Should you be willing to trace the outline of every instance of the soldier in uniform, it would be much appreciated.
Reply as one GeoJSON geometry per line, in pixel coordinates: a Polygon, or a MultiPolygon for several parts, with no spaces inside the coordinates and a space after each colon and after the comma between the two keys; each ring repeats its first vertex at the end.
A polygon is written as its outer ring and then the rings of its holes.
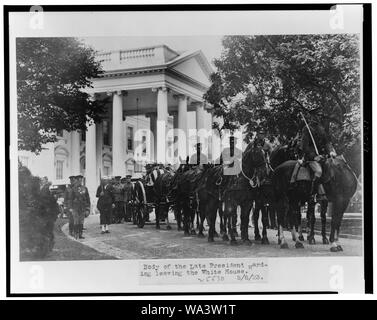
{"type": "Polygon", "coordinates": [[[197,143],[196,146],[196,153],[192,154],[189,161],[189,164],[194,166],[198,166],[202,167],[203,165],[208,163],[208,159],[206,155],[205,154],[201,152],[201,143],[197,143]]]}
{"type": "Polygon", "coordinates": [[[224,149],[221,154],[222,163],[225,165],[224,171],[224,175],[237,175],[242,172],[241,171],[242,159],[242,150],[236,147],[237,138],[234,136],[230,136],[229,139],[229,147],[224,149]]]}
{"type": "Polygon", "coordinates": [[[72,211],[73,207],[72,203],[73,197],[73,188],[76,182],[76,180],[75,176],[70,176],[69,179],[70,179],[70,183],[67,187],[64,193],[64,209],[67,214],[69,221],[69,232],[70,236],[74,236],[74,224],[72,211]]]}
{"type": "Polygon", "coordinates": [[[112,187],[110,181],[108,177],[104,177],[101,182],[101,185],[97,188],[96,197],[98,198],[97,207],[100,212],[100,216],[101,234],[108,233],[110,232],[108,227],[111,223],[111,218],[112,210],[114,206],[114,199],[112,191],[112,187]]]}
{"type": "Polygon", "coordinates": [[[127,222],[130,222],[132,217],[132,213],[131,209],[133,194],[133,185],[131,181],[131,175],[126,175],[125,181],[123,185],[124,195],[124,196],[125,218],[127,222]]]}
{"type": "Polygon", "coordinates": [[[316,118],[315,116],[309,125],[310,131],[306,125],[302,128],[301,149],[303,156],[303,160],[308,162],[310,167],[314,173],[314,178],[312,183],[311,194],[314,195],[317,193],[320,182],[320,179],[322,175],[322,168],[320,162],[324,159],[324,155],[330,155],[331,157],[335,157],[336,153],[334,149],[322,123],[324,119],[322,119],[323,115],[319,113],[316,118]],[[313,138],[315,142],[317,149],[317,151],[314,145],[313,138]],[[313,139],[309,133],[311,132],[313,139]]]}
{"type": "Polygon", "coordinates": [[[112,191],[114,199],[114,207],[113,211],[114,219],[115,223],[121,223],[124,216],[124,195],[123,186],[120,181],[121,177],[119,176],[115,176],[115,180],[113,185],[112,187],[112,191]]]}
{"type": "Polygon", "coordinates": [[[86,187],[82,185],[82,180],[83,176],[79,174],[76,178],[76,183],[73,188],[72,197],[72,211],[74,223],[74,232],[76,238],[84,239],[83,235],[82,237],[84,218],[85,220],[85,214],[87,210],[90,210],[90,199],[88,191],[86,187]]]}
{"type": "Polygon", "coordinates": [[[261,146],[267,156],[270,156],[271,153],[273,148],[271,143],[267,138],[265,130],[263,128],[261,129],[260,129],[255,138],[254,142],[255,146],[261,146]]]}

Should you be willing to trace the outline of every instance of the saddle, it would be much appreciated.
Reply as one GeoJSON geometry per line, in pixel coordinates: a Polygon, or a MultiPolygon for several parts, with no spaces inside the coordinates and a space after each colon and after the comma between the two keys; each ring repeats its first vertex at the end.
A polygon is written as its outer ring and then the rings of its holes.
{"type": "Polygon", "coordinates": [[[291,184],[296,182],[299,181],[311,181],[312,179],[312,173],[310,169],[307,165],[299,165],[301,164],[297,161],[293,171],[292,174],[290,182],[291,184]]]}

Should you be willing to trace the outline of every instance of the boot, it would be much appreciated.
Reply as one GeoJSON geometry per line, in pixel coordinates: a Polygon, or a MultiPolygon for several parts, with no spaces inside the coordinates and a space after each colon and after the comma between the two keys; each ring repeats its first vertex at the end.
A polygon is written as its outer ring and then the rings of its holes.
{"type": "Polygon", "coordinates": [[[82,236],[83,228],[83,224],[81,224],[77,227],[79,227],[79,239],[86,239],[82,236]]]}
{"type": "Polygon", "coordinates": [[[79,225],[75,224],[73,228],[74,230],[74,235],[75,239],[78,239],[79,233],[79,228],[78,230],[79,225]]]}
{"type": "Polygon", "coordinates": [[[312,182],[311,193],[312,197],[313,196],[318,193],[319,182],[320,178],[316,177],[315,176],[312,182]]]}

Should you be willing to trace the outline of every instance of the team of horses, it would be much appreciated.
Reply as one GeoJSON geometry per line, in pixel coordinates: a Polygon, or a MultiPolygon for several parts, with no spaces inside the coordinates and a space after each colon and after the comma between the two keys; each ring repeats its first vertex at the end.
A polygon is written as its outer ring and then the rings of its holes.
{"type": "MultiPolygon", "coordinates": [[[[212,243],[218,234],[215,229],[217,216],[220,220],[220,234],[223,240],[233,244],[237,244],[237,209],[240,208],[240,239],[242,243],[250,245],[249,232],[250,215],[253,210],[255,240],[268,245],[267,228],[270,223],[274,224],[275,219],[270,217],[277,217],[278,243],[282,249],[289,247],[283,232],[285,228],[290,229],[295,248],[304,248],[301,224],[301,207],[307,203],[309,228],[307,241],[310,245],[315,243],[314,233],[315,219],[314,209],[315,203],[311,194],[311,186],[310,171],[307,179],[301,179],[291,184],[291,177],[297,162],[289,146],[278,146],[268,156],[262,147],[250,142],[242,153],[241,170],[236,174],[225,174],[225,167],[235,164],[213,164],[191,165],[183,162],[176,171],[157,165],[149,172],[146,178],[135,182],[134,196],[139,204],[155,203],[156,228],[160,228],[160,219],[167,220],[167,228],[171,229],[168,212],[173,208],[178,230],[183,230],[185,236],[196,234],[195,221],[199,237],[204,237],[204,222],[207,221],[208,229],[208,241],[212,243]],[[259,212],[262,216],[262,237],[259,232],[258,224],[259,212]],[[147,184],[153,173],[155,180],[152,186],[147,184]]],[[[322,243],[331,244],[330,251],[335,252],[344,250],[339,242],[339,234],[342,218],[351,198],[355,193],[357,186],[357,177],[341,155],[334,158],[325,158],[321,163],[323,171],[322,182],[327,199],[321,201],[322,243]],[[328,201],[332,203],[331,227],[329,241],[326,236],[326,211],[328,201]]],[[[305,165],[299,170],[310,170],[305,165]]]]}

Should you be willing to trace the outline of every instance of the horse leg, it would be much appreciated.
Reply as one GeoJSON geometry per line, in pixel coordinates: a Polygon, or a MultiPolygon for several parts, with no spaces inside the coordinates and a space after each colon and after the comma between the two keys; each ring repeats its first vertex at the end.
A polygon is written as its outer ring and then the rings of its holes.
{"type": "Polygon", "coordinates": [[[249,222],[250,208],[246,201],[241,205],[241,218],[240,216],[241,222],[241,238],[244,244],[252,245],[250,244],[252,244],[250,240],[249,239],[248,232],[249,222]]]}
{"type": "Polygon", "coordinates": [[[225,218],[223,210],[223,202],[221,201],[219,201],[218,212],[219,212],[220,222],[220,234],[222,235],[226,234],[226,225],[225,218]]]}
{"type": "Polygon", "coordinates": [[[155,212],[156,224],[156,229],[160,229],[160,204],[157,204],[155,208],[155,212]]]}
{"type": "Polygon", "coordinates": [[[269,214],[270,224],[270,228],[272,229],[276,229],[276,212],[275,208],[273,204],[271,204],[270,203],[268,212],[269,214]]]}
{"type": "MultiPolygon", "coordinates": [[[[204,228],[205,212],[205,202],[203,201],[199,201],[199,207],[200,219],[198,237],[199,237],[203,238],[204,236],[203,232],[204,228]]],[[[199,221],[199,218],[198,219],[199,221]]]]}
{"type": "Polygon", "coordinates": [[[166,215],[167,219],[166,217],[167,225],[167,230],[171,230],[173,228],[170,226],[169,215],[169,205],[165,204],[164,210],[165,208],[166,215]]]}
{"type": "Polygon", "coordinates": [[[297,230],[299,234],[298,238],[300,241],[304,241],[304,238],[302,232],[302,218],[301,213],[301,209],[300,205],[297,209],[296,214],[297,212],[297,230]]]}
{"type": "Polygon", "coordinates": [[[285,239],[283,227],[285,222],[286,208],[286,203],[285,205],[286,200],[282,199],[280,199],[276,201],[276,206],[275,206],[277,214],[278,234],[278,245],[279,243],[281,249],[287,249],[288,245],[285,239]]]}
{"type": "Polygon", "coordinates": [[[230,215],[228,223],[228,231],[230,235],[230,244],[233,245],[237,244],[237,241],[235,237],[234,226],[233,228],[234,222],[234,221],[236,218],[236,213],[233,212],[233,209],[230,215]]]}
{"type": "Polygon", "coordinates": [[[218,205],[216,200],[210,200],[207,202],[205,214],[209,226],[208,235],[208,242],[213,242],[214,240],[214,233],[216,218],[218,205]]]}
{"type": "Polygon", "coordinates": [[[184,201],[182,208],[183,212],[183,220],[184,236],[189,236],[190,234],[189,229],[190,231],[190,207],[188,201],[184,201]]]}
{"type": "Polygon", "coordinates": [[[262,211],[262,223],[263,227],[262,232],[262,244],[269,244],[269,241],[267,235],[267,227],[269,226],[269,222],[268,211],[266,207],[264,206],[263,205],[261,209],[262,211]]]}
{"type": "Polygon", "coordinates": [[[298,225],[298,217],[299,207],[298,203],[294,202],[292,203],[291,201],[289,208],[289,218],[291,226],[291,229],[292,239],[295,243],[295,247],[298,248],[302,248],[304,247],[302,243],[297,237],[296,231],[296,227],[294,227],[298,225]]]}
{"type": "Polygon", "coordinates": [[[326,215],[328,206],[328,202],[327,200],[323,200],[320,202],[320,206],[321,212],[320,211],[321,219],[321,230],[322,240],[323,244],[329,244],[329,241],[326,236],[326,215]]]}
{"type": "Polygon", "coordinates": [[[258,224],[259,218],[259,214],[261,206],[260,200],[256,200],[255,203],[255,207],[253,213],[254,234],[254,236],[255,241],[260,241],[261,239],[261,237],[259,231],[259,222],[258,224]]]}
{"type": "Polygon", "coordinates": [[[309,244],[315,244],[315,232],[314,234],[315,222],[316,218],[315,217],[315,203],[313,200],[309,200],[308,204],[307,215],[308,222],[309,226],[309,230],[311,230],[307,232],[310,232],[307,238],[309,244]]]}

